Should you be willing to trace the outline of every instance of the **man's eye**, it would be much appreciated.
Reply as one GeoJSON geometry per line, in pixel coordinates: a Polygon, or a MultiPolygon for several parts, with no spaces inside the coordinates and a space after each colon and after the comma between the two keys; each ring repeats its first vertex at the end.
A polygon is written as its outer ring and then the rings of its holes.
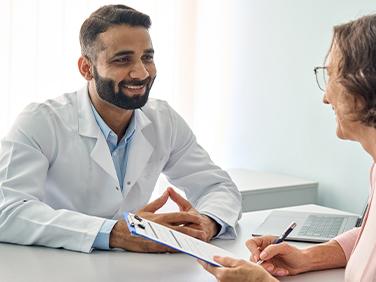
{"type": "Polygon", "coordinates": [[[154,57],[151,55],[145,55],[142,57],[144,61],[148,62],[152,62],[154,57]]]}
{"type": "Polygon", "coordinates": [[[130,62],[130,58],[126,57],[120,57],[122,58],[118,58],[113,61],[116,63],[126,63],[130,62]]]}

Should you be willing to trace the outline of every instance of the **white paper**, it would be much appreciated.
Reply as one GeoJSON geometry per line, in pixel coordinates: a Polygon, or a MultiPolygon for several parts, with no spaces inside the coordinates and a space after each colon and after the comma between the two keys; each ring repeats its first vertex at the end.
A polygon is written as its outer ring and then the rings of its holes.
{"type": "Polygon", "coordinates": [[[127,216],[127,222],[132,234],[140,236],[168,246],[180,251],[188,254],[205,261],[217,266],[221,266],[213,260],[213,256],[222,256],[235,257],[235,255],[225,250],[185,234],[148,220],[141,218],[141,221],[134,217],[134,214],[128,213],[127,216]]]}

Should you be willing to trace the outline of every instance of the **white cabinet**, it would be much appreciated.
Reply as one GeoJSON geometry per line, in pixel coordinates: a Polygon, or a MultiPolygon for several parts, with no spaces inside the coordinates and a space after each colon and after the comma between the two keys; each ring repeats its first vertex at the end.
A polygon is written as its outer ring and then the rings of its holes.
{"type": "Polygon", "coordinates": [[[229,169],[227,171],[239,189],[242,195],[242,211],[244,212],[267,209],[307,204],[314,204],[317,202],[318,182],[287,175],[273,173],[254,171],[243,169],[229,169]]]}

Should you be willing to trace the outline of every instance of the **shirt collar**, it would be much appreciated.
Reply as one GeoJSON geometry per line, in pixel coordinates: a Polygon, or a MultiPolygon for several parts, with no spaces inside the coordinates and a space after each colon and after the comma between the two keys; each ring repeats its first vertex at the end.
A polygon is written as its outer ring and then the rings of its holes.
{"type": "MultiPolygon", "coordinates": [[[[106,123],[99,114],[96,110],[92,103],[91,102],[91,107],[96,121],[106,140],[109,140],[114,139],[109,137],[113,136],[118,136],[113,131],[106,123]]],[[[127,129],[124,136],[123,136],[122,140],[124,140],[127,142],[130,140],[134,133],[136,128],[135,119],[133,114],[127,129]]]]}

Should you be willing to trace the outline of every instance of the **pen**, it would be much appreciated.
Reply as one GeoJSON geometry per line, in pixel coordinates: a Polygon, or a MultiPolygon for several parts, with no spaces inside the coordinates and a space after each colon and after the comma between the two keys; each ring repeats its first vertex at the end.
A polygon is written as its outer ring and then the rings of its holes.
{"type": "MultiPolygon", "coordinates": [[[[278,238],[274,240],[272,244],[278,244],[284,241],[286,238],[292,231],[296,226],[297,224],[294,222],[292,222],[288,227],[278,238]]],[[[265,261],[260,259],[259,259],[256,263],[256,264],[260,265],[265,261]]]]}

